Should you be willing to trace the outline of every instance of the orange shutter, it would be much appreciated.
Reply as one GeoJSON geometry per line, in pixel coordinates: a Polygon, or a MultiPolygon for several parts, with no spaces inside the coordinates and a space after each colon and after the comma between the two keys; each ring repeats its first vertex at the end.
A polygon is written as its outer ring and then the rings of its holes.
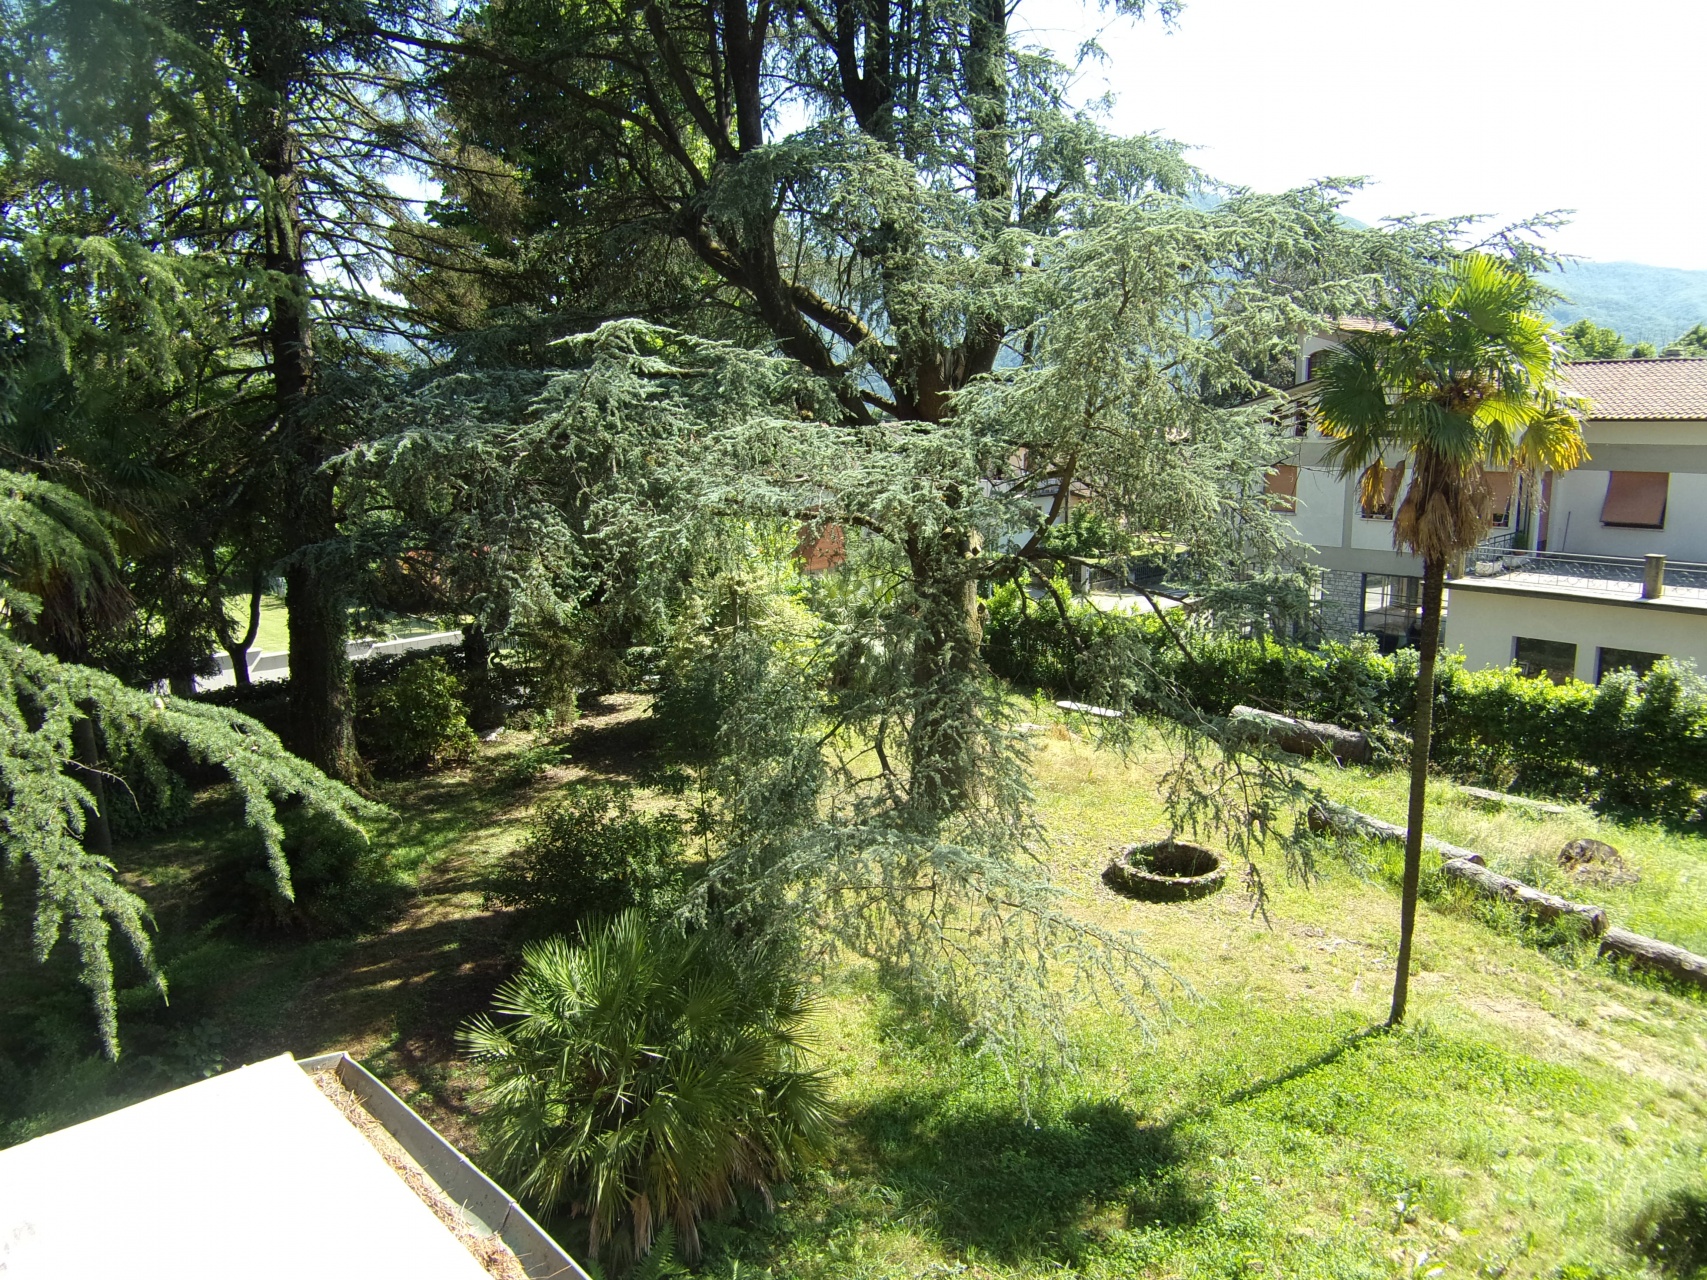
{"type": "Polygon", "coordinates": [[[1271,507],[1280,511],[1295,511],[1299,468],[1293,464],[1279,464],[1265,474],[1265,494],[1269,497],[1271,507]]]}
{"type": "Polygon", "coordinates": [[[810,525],[802,525],[799,532],[799,539],[795,553],[802,570],[808,572],[819,572],[841,565],[845,559],[845,536],[843,528],[836,524],[826,524],[815,539],[810,525]]]}
{"type": "Polygon", "coordinates": [[[1610,473],[1600,521],[1609,526],[1659,529],[1664,527],[1670,473],[1656,472],[1614,471],[1610,473]]]}
{"type": "Polygon", "coordinates": [[[1490,501],[1490,512],[1495,526],[1504,527],[1508,522],[1513,490],[1514,476],[1511,471],[1490,471],[1483,469],[1482,476],[1490,501]]]}

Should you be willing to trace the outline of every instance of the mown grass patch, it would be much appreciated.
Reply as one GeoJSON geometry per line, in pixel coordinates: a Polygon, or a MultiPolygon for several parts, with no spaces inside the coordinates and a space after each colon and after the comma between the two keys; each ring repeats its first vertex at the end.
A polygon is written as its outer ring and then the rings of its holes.
{"type": "MultiPolygon", "coordinates": [[[[1278,851],[1259,857],[1269,891],[1266,921],[1236,883],[1200,903],[1142,904],[1109,894],[1098,878],[1112,848],[1166,830],[1159,789],[1167,760],[1157,737],[1125,760],[1096,747],[1080,725],[1048,717],[1034,769],[1052,872],[1083,913],[1136,931],[1164,975],[1143,1019],[1086,1007],[1073,1027],[1078,1070],[1023,1090],[996,1059],[960,1048],[953,1024],[904,1003],[861,965],[837,964],[824,973],[820,1048],[845,1117],[834,1157],[786,1192],[774,1216],[753,1205],[709,1228],[706,1273],[718,1277],[1306,1277],[1535,1277],[1550,1280],[1629,1280],[1690,1275],[1707,1184],[1707,1007],[1620,975],[1524,925],[1442,895],[1422,908],[1409,1028],[1384,1033],[1398,910],[1378,846],[1365,846],[1361,870],[1322,850],[1313,882],[1290,881],[1278,851]]],[[[454,1029],[504,977],[519,933],[483,904],[487,873],[523,836],[532,804],[564,787],[646,779],[646,734],[628,707],[562,741],[509,733],[461,769],[385,785],[394,816],[375,830],[410,889],[400,917],[364,936],[321,939],[249,937],[169,915],[212,847],[215,816],[124,854],[162,910],[162,949],[175,985],[169,1011],[127,995],[127,1060],[113,1068],[91,1058],[78,994],[6,1003],[3,1017],[74,1029],[57,1059],[34,1058],[0,1083],[11,1141],[112,1108],[212,1069],[276,1052],[350,1048],[478,1159],[479,1134],[466,1098],[475,1077],[455,1053],[454,1029]]],[[[1621,923],[1686,942],[1702,842],[1578,814],[1547,820],[1484,811],[1437,787],[1434,830],[1509,870],[1582,834],[1616,844],[1644,878],[1608,907],[1621,923]]],[[[1316,775],[1335,798],[1396,821],[1403,813],[1403,777],[1321,767],[1316,775]]]]}

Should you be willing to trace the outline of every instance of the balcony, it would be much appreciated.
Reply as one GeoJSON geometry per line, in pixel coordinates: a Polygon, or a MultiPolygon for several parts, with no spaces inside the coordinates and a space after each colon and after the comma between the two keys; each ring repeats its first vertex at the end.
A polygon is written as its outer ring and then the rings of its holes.
{"type": "Polygon", "coordinates": [[[1656,554],[1641,559],[1545,552],[1497,551],[1484,543],[1467,558],[1461,581],[1482,581],[1512,587],[1534,587],[1619,600],[1663,600],[1707,605],[1707,564],[1673,561],[1656,554]]]}

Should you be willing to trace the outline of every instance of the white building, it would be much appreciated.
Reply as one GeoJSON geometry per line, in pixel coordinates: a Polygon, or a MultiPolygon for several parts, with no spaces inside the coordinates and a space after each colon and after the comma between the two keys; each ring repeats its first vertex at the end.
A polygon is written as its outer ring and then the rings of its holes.
{"type": "MultiPolygon", "coordinates": [[[[1623,665],[1645,670],[1660,654],[1693,659],[1707,669],[1707,540],[1707,360],[1657,359],[1574,363],[1566,368],[1570,389],[1591,403],[1584,434],[1590,457],[1574,472],[1543,475],[1532,489],[1503,472],[1488,475],[1502,509],[1492,533],[1448,584],[1445,645],[1463,648],[1470,669],[1518,663],[1527,669],[1592,681],[1623,665]],[[1666,557],[1662,584],[1642,585],[1653,555],[1666,557]]],[[[1414,640],[1420,603],[1421,560],[1392,548],[1392,506],[1409,477],[1401,472],[1371,504],[1361,500],[1359,477],[1340,478],[1324,459],[1329,444],[1307,413],[1313,363],[1334,345],[1334,335],[1319,335],[1301,344],[1291,416],[1295,453],[1269,477],[1269,492],[1292,509],[1291,521],[1323,570],[1322,622],[1330,634],[1375,633],[1386,650],[1414,640]]],[[[1383,461],[1397,470],[1406,460],[1396,453],[1383,461]]]]}

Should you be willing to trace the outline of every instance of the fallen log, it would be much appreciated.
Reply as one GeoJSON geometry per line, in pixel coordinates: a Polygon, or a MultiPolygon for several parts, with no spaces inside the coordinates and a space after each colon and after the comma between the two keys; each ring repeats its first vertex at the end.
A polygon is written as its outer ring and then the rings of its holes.
{"type": "Polygon", "coordinates": [[[1457,788],[1466,796],[1484,803],[1498,807],[1513,807],[1540,815],[1553,816],[1565,815],[1569,810],[1564,806],[1468,785],[1457,788]]]}
{"type": "Polygon", "coordinates": [[[1597,906],[1577,903],[1536,889],[1520,881],[1493,871],[1485,866],[1461,858],[1444,861],[1440,872],[1448,877],[1465,882],[1486,895],[1503,898],[1514,903],[1524,910],[1548,920],[1573,919],[1595,936],[1603,936],[1608,930],[1605,910],[1597,906]]]}
{"type": "Polygon", "coordinates": [[[1600,941],[1599,952],[1601,956],[1619,956],[1645,966],[1657,969],[1675,978],[1707,989],[1707,958],[1679,947],[1620,928],[1614,927],[1606,930],[1600,941]]]}
{"type": "Polygon", "coordinates": [[[1233,707],[1232,718],[1250,723],[1260,728],[1265,738],[1289,753],[1311,757],[1324,749],[1342,763],[1368,763],[1372,757],[1372,748],[1367,734],[1335,725],[1295,718],[1243,705],[1233,707]]]}
{"type": "MultiPolygon", "coordinates": [[[[1345,806],[1333,804],[1311,806],[1306,819],[1312,831],[1320,834],[1330,830],[1342,835],[1356,835],[1396,841],[1402,844],[1406,838],[1406,828],[1370,816],[1345,806]]],[[[1480,865],[1485,862],[1480,852],[1456,846],[1425,833],[1423,840],[1424,847],[1438,853],[1446,860],[1458,860],[1480,865]]]]}

